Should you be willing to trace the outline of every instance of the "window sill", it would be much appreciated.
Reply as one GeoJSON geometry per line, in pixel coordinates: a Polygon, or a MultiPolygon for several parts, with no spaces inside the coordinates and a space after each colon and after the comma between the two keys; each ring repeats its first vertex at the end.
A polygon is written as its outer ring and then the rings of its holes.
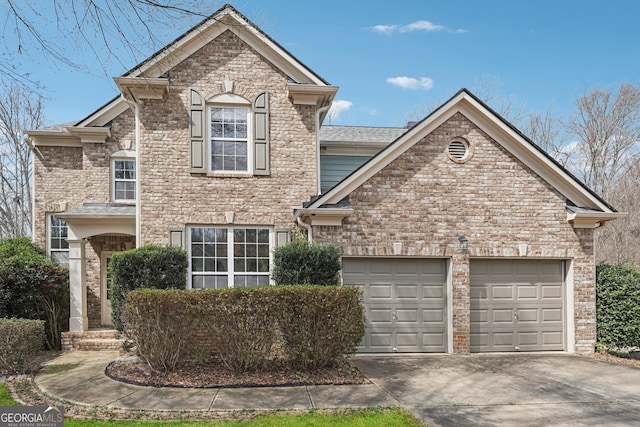
{"type": "Polygon", "coordinates": [[[249,178],[254,176],[252,173],[248,172],[239,172],[235,173],[231,172],[208,172],[207,171],[206,176],[210,177],[225,178],[249,178]]]}

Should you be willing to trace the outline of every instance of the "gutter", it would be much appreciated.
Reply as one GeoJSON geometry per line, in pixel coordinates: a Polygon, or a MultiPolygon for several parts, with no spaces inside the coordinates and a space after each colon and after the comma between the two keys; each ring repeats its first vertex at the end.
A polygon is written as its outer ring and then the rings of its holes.
{"type": "Polygon", "coordinates": [[[140,219],[141,213],[141,206],[140,199],[141,195],[140,186],[141,177],[140,170],[140,126],[139,105],[134,99],[130,100],[121,92],[121,98],[134,110],[135,134],[135,150],[136,172],[136,203],[135,212],[136,248],[140,247],[141,237],[141,223],[140,219]]]}
{"type": "Polygon", "coordinates": [[[320,130],[321,123],[320,122],[320,115],[329,110],[331,106],[331,103],[316,110],[315,122],[316,132],[316,160],[317,182],[317,187],[316,191],[319,196],[321,193],[321,180],[320,157],[320,143],[321,139],[320,130]]]}
{"type": "Polygon", "coordinates": [[[298,225],[303,228],[307,231],[307,235],[308,241],[309,244],[313,243],[312,229],[311,225],[303,221],[301,217],[296,213],[296,220],[298,225]]]}

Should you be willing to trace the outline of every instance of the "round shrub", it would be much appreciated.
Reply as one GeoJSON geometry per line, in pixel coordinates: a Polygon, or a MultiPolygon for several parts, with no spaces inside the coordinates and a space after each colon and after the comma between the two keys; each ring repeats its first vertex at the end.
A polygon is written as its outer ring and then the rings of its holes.
{"type": "Polygon", "coordinates": [[[119,332],[123,332],[123,327],[120,319],[122,309],[126,302],[126,296],[130,291],[138,289],[185,289],[186,283],[187,256],[184,250],[178,247],[149,244],[138,248],[113,254],[109,268],[110,276],[112,280],[112,295],[111,300],[113,325],[119,332]]]}
{"type": "Polygon", "coordinates": [[[305,238],[298,238],[289,243],[279,247],[274,252],[274,267],[272,278],[277,285],[336,285],[340,284],[339,271],[341,267],[341,251],[339,247],[329,244],[308,243],[305,238]]]}

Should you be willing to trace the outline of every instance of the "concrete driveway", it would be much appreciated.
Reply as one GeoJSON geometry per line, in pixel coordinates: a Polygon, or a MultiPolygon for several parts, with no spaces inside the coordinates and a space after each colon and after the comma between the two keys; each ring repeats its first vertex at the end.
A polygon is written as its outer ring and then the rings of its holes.
{"type": "Polygon", "coordinates": [[[403,406],[430,426],[528,426],[588,425],[593,426],[627,426],[640,425],[640,369],[606,363],[590,358],[557,353],[553,354],[472,355],[468,356],[449,355],[414,357],[379,357],[365,356],[356,358],[355,362],[365,375],[403,406]]]}

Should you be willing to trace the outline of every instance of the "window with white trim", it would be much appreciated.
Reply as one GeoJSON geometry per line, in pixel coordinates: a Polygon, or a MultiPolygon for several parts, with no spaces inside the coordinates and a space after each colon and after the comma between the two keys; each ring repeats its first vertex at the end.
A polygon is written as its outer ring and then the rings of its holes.
{"type": "Polygon", "coordinates": [[[248,172],[249,164],[249,118],[250,110],[248,107],[226,106],[213,106],[209,108],[211,128],[210,133],[211,170],[215,172],[248,172]]]}
{"type": "Polygon", "coordinates": [[[136,163],[135,159],[120,158],[120,159],[116,158],[112,160],[113,181],[112,192],[114,201],[136,201],[136,163]]]}
{"type": "Polygon", "coordinates": [[[49,215],[48,228],[48,250],[50,259],[56,263],[63,266],[68,267],[69,263],[69,246],[67,241],[68,233],[68,226],[65,221],[52,214],[53,215],[49,215]]]}
{"type": "Polygon", "coordinates": [[[193,289],[241,287],[255,287],[269,284],[270,261],[270,230],[265,228],[202,227],[192,227],[189,232],[189,240],[191,285],[193,289]]]}

